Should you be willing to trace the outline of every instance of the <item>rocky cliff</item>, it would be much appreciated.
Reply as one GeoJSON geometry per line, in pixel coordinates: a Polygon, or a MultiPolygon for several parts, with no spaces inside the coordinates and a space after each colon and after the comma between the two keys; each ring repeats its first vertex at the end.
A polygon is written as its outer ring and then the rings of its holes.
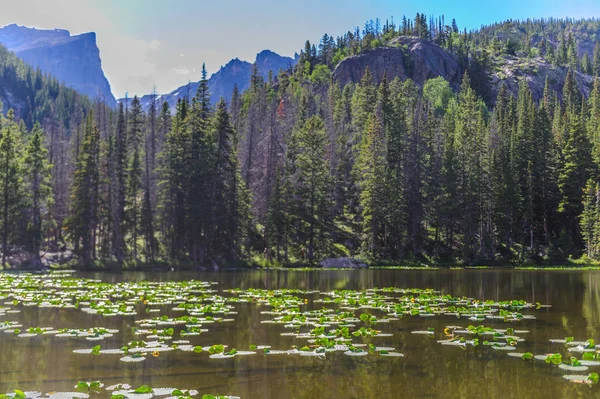
{"type": "MultiPolygon", "coordinates": [[[[389,81],[397,77],[403,80],[411,79],[419,85],[423,85],[426,80],[440,76],[446,79],[456,91],[459,88],[463,73],[455,57],[444,49],[433,43],[424,39],[413,37],[399,37],[390,42],[389,46],[376,48],[355,56],[349,57],[339,63],[334,70],[334,78],[342,86],[350,82],[356,83],[360,81],[366,67],[370,69],[376,82],[380,82],[385,73],[389,81]]],[[[489,68],[489,87],[493,100],[503,83],[513,94],[517,93],[519,82],[523,80],[527,82],[535,99],[538,100],[542,97],[546,79],[547,78],[553,90],[560,94],[562,89],[567,72],[566,68],[554,66],[539,58],[529,58],[517,55],[518,56],[506,56],[489,68]]],[[[581,91],[586,97],[592,88],[592,77],[576,71],[575,76],[581,91]]]]}
{"type": "Polygon", "coordinates": [[[347,58],[338,64],[334,71],[334,78],[342,85],[352,82],[359,82],[366,67],[370,68],[376,82],[380,82],[385,73],[389,81],[397,77],[402,80],[411,79],[421,86],[426,80],[441,76],[450,82],[453,87],[459,88],[462,74],[456,58],[434,43],[420,38],[412,37],[398,37],[392,41],[388,47],[381,47],[347,58]]]}
{"type": "Polygon", "coordinates": [[[44,72],[52,75],[68,86],[93,99],[101,97],[111,106],[116,104],[108,81],[104,74],[99,50],[97,46],[95,33],[88,33],[72,36],[67,30],[41,30],[19,26],[13,24],[0,29],[0,43],[6,47],[24,61],[35,68],[39,68],[44,72]]]}

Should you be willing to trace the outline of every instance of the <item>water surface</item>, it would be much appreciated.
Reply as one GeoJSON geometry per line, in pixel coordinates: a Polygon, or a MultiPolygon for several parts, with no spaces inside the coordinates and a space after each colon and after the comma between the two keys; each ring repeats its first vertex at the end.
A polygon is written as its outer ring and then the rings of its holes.
{"type": "MultiPolygon", "coordinates": [[[[466,326],[477,323],[449,316],[428,318],[406,317],[379,328],[394,336],[376,339],[377,345],[395,347],[405,358],[349,357],[340,353],[328,354],[325,359],[285,355],[271,356],[257,355],[216,360],[177,351],[165,353],[136,364],[120,362],[115,356],[86,356],[74,354],[72,350],[94,346],[85,341],[43,336],[26,339],[9,334],[0,334],[0,394],[16,388],[43,391],[72,391],[78,380],[99,380],[108,385],[119,383],[195,389],[201,393],[216,393],[251,398],[546,398],[600,397],[600,386],[588,387],[567,382],[560,377],[568,373],[539,362],[528,362],[491,351],[485,357],[474,351],[442,346],[433,339],[410,332],[432,327],[441,332],[447,324],[466,326]]],[[[281,271],[128,273],[120,274],[89,273],[76,275],[110,282],[147,280],[160,281],[193,279],[219,282],[215,289],[238,288],[294,288],[325,291],[335,289],[365,290],[373,287],[433,288],[452,295],[499,301],[517,299],[548,304],[553,307],[535,312],[536,320],[526,320],[508,325],[501,321],[486,321],[486,325],[499,328],[513,327],[530,331],[520,350],[539,354],[560,350],[548,340],[572,335],[577,340],[593,338],[600,342],[600,272],[594,271],[424,270],[281,271]]],[[[189,339],[196,345],[224,344],[246,350],[250,344],[270,345],[275,349],[288,349],[295,344],[304,345],[297,338],[279,335],[287,330],[281,325],[267,325],[260,322],[270,317],[259,313],[269,308],[251,304],[236,304],[235,322],[211,325],[210,331],[189,339]]],[[[3,316],[0,320],[17,320],[26,327],[85,328],[96,326],[119,329],[120,333],[102,342],[102,347],[118,348],[136,337],[130,333],[136,319],[151,317],[158,314],[123,317],[105,317],[87,314],[75,309],[45,309],[18,306],[22,313],[3,316]]],[[[181,316],[166,305],[159,315],[181,316]]],[[[591,367],[588,372],[600,372],[600,367],[591,367]]]]}

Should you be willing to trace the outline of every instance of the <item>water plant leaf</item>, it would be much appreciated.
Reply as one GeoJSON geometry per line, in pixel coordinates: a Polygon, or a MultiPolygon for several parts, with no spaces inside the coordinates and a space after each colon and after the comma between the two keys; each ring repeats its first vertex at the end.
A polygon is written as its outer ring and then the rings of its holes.
{"type": "Polygon", "coordinates": [[[584,360],[591,361],[596,360],[597,356],[595,353],[591,352],[584,352],[582,355],[582,359],[584,360]]]}
{"type": "Polygon", "coordinates": [[[134,393],[143,394],[153,393],[153,388],[147,385],[142,385],[134,390],[134,393]]]}
{"type": "Polygon", "coordinates": [[[548,355],[545,360],[546,363],[556,365],[560,365],[562,362],[562,355],[558,353],[556,353],[554,354],[548,355]]]}
{"type": "Polygon", "coordinates": [[[82,392],[88,392],[89,390],[89,386],[87,382],[83,381],[79,381],[76,386],[77,391],[82,392]]]}
{"type": "Polygon", "coordinates": [[[533,359],[534,356],[533,353],[529,352],[527,352],[523,354],[522,357],[523,360],[529,360],[533,359]]]}

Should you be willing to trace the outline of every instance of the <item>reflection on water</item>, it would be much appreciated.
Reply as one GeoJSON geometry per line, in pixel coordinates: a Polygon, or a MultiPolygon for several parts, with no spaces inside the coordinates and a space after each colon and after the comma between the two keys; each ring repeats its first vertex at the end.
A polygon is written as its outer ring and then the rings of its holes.
{"type": "MultiPolygon", "coordinates": [[[[73,354],[72,350],[94,346],[84,340],[62,340],[46,336],[24,339],[8,334],[0,334],[0,393],[17,388],[29,390],[71,390],[78,380],[97,379],[106,384],[129,383],[135,386],[145,384],[155,387],[173,387],[252,398],[548,398],[600,396],[600,385],[592,388],[568,383],[561,378],[562,373],[541,362],[532,363],[509,357],[504,353],[491,353],[484,359],[475,351],[441,346],[432,339],[411,334],[412,330],[434,327],[438,332],[448,324],[469,325],[468,320],[443,317],[429,319],[406,317],[383,328],[395,336],[376,340],[378,345],[391,346],[405,354],[404,358],[361,357],[353,358],[339,354],[327,355],[326,359],[290,356],[252,356],[210,361],[207,356],[193,356],[176,351],[166,353],[141,363],[127,364],[112,356],[89,356],[73,354]]],[[[600,338],[600,272],[588,271],[583,272],[488,270],[420,271],[373,270],[347,271],[289,271],[244,272],[85,274],[108,282],[147,280],[159,281],[192,279],[219,282],[218,288],[293,288],[326,290],[343,288],[361,290],[374,287],[433,288],[455,295],[497,300],[520,299],[554,305],[550,309],[536,312],[537,320],[523,321],[517,327],[528,330],[526,350],[539,354],[552,351],[548,339],[573,336],[577,339],[600,338]]],[[[298,341],[292,337],[282,337],[283,327],[260,324],[262,308],[254,304],[236,304],[235,323],[215,325],[191,342],[203,345],[221,343],[240,349],[255,344],[287,349],[298,341]]],[[[134,317],[103,317],[65,309],[22,308],[21,314],[3,316],[2,320],[20,320],[24,326],[67,328],[107,327],[121,330],[112,338],[102,342],[102,346],[116,348],[131,340],[134,317]]],[[[168,316],[179,316],[166,307],[168,316]]],[[[498,322],[490,325],[502,327],[503,322],[498,322]]]]}

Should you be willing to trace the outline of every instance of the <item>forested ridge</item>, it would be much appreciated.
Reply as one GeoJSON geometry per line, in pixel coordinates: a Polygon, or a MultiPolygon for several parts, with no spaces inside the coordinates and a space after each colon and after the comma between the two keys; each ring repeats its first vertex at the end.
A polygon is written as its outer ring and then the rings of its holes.
{"type": "Polygon", "coordinates": [[[145,111],[136,96],[113,110],[98,102],[94,104],[18,62],[10,53],[0,52],[0,78],[14,99],[29,99],[30,105],[21,105],[1,119],[0,156],[0,230],[3,256],[15,263],[24,251],[30,264],[38,265],[45,252],[74,252],[77,265],[126,267],[164,263],[185,266],[248,264],[313,264],[327,257],[360,256],[372,262],[401,263],[406,262],[464,264],[563,262],[570,258],[595,259],[600,256],[600,34],[600,20],[543,20],[509,21],[470,32],[460,31],[456,23],[420,14],[413,20],[404,18],[401,23],[369,21],[364,28],[335,38],[325,34],[317,46],[307,42],[296,67],[262,79],[255,67],[248,91],[234,90],[229,105],[222,101],[212,107],[205,69],[196,95],[180,99],[174,111],[156,96],[145,111]],[[458,59],[464,76],[458,92],[442,77],[428,80],[422,87],[409,80],[375,80],[367,67],[360,81],[341,87],[332,77],[332,71],[341,60],[390,43],[397,36],[416,36],[435,42],[458,59]],[[490,74],[507,56],[523,60],[543,60],[566,72],[562,90],[556,91],[547,79],[542,98],[535,99],[525,77],[520,80],[516,96],[504,86],[490,99],[490,74]],[[594,83],[588,95],[578,86],[577,76],[587,76],[594,83]],[[12,64],[14,80],[33,93],[5,83],[12,64]]]}

